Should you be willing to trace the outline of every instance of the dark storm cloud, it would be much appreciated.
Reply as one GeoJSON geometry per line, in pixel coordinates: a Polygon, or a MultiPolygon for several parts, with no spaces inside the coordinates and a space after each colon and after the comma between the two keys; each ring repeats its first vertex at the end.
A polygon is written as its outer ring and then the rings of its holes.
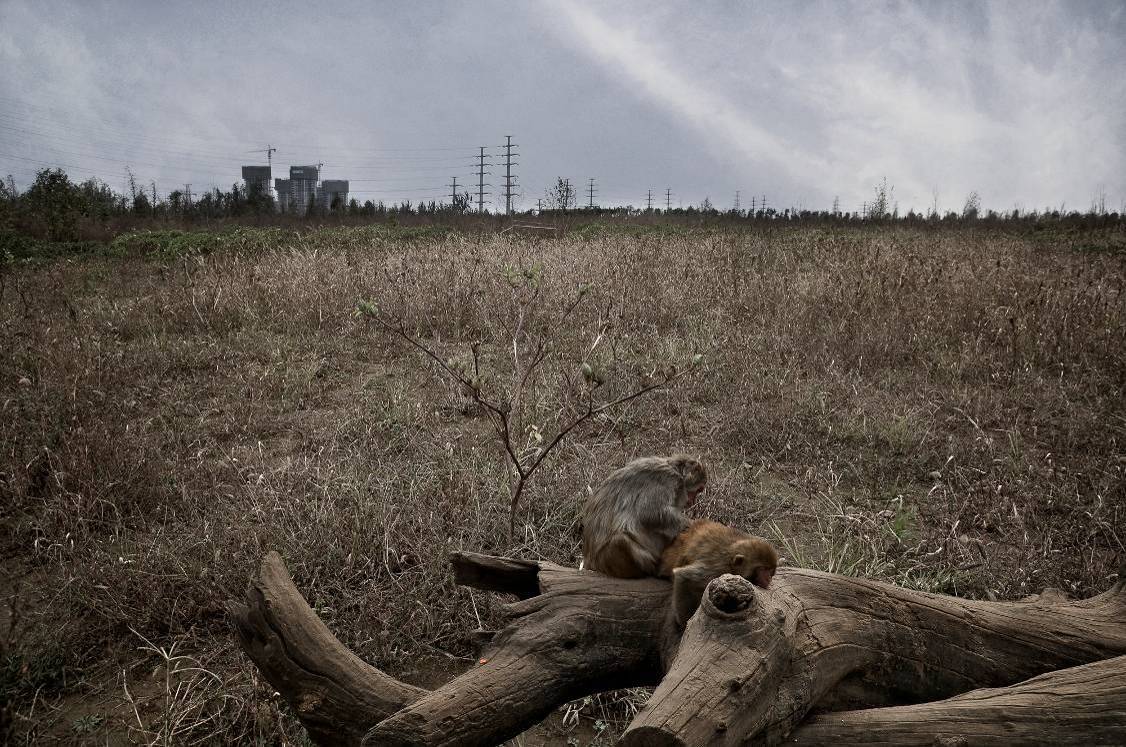
{"type": "MultiPolygon", "coordinates": [[[[477,145],[498,146],[509,133],[521,145],[518,172],[523,205],[531,204],[558,175],[582,185],[595,176],[601,201],[642,204],[647,190],[672,190],[674,203],[730,204],[734,192],[767,196],[773,206],[827,207],[838,194],[844,209],[856,209],[885,175],[902,207],[928,208],[937,192],[940,206],[957,209],[972,189],[991,207],[1067,205],[1084,209],[1101,189],[1115,208],[1126,195],[1123,45],[1126,15],[1120,3],[841,4],[837,3],[474,3],[192,4],[3,2],[0,10],[0,164],[23,184],[44,164],[63,164],[76,176],[99,175],[120,189],[126,163],[143,183],[154,179],[162,192],[189,181],[198,188],[232,183],[268,142],[278,147],[277,166],[324,162],[326,178],[349,178],[361,199],[440,199],[452,175],[467,185],[477,145]]],[[[494,165],[490,191],[499,194],[500,176],[494,165]]]]}

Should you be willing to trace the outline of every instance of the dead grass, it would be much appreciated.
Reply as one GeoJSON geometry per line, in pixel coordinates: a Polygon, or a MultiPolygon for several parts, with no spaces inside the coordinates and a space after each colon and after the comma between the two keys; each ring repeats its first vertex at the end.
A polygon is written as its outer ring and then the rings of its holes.
{"type": "MultiPolygon", "coordinates": [[[[146,744],[199,741],[221,732],[225,741],[300,741],[302,733],[235,648],[223,611],[224,600],[239,596],[264,550],[281,550],[300,588],[333,630],[361,655],[396,675],[418,670],[420,655],[458,667],[469,630],[493,619],[497,599],[453,586],[443,557],[455,548],[577,562],[577,510],[588,486],[633,455],[682,449],[704,454],[717,478],[699,512],[776,538],[792,563],[872,576],[943,593],[1013,598],[1053,585],[1079,595],[1104,589],[1115,576],[1126,520],[1126,261],[1089,247],[1122,241],[1121,232],[1059,239],[960,229],[935,230],[884,229],[591,233],[554,239],[451,234],[439,238],[360,228],[277,234],[273,249],[247,242],[209,254],[165,259],[91,258],[23,268],[8,278],[0,329],[0,500],[6,601],[2,692],[12,705],[18,742],[119,737],[146,744]],[[530,332],[552,337],[554,350],[532,381],[517,422],[531,449],[583,381],[577,369],[588,358],[607,372],[606,392],[623,392],[651,371],[708,351],[701,373],[581,428],[549,459],[524,497],[515,538],[508,539],[505,458],[483,417],[419,358],[354,315],[357,300],[378,302],[444,356],[464,355],[471,341],[482,341],[492,387],[512,377],[512,335],[530,332]],[[583,282],[593,288],[564,326],[555,324],[583,282]]],[[[627,718],[636,696],[595,698],[564,713],[561,730],[583,715],[583,743],[610,737],[591,725],[627,718]]]]}

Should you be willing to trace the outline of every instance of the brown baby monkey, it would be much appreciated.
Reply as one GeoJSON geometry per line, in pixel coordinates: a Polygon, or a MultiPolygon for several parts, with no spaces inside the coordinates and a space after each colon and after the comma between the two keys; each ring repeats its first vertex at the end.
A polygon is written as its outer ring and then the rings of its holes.
{"type": "Polygon", "coordinates": [[[664,551],[661,559],[660,576],[673,579],[673,610],[678,628],[682,628],[698,607],[704,589],[711,580],[727,573],[740,575],[763,589],[769,586],[777,568],[779,557],[775,548],[765,540],[710,520],[695,520],[664,551]]]}
{"type": "Polygon", "coordinates": [[[662,551],[690,524],[682,511],[693,504],[707,483],[706,469],[698,460],[683,455],[668,457],[645,457],[634,460],[609,475],[586,501],[583,514],[583,553],[586,567],[608,575],[623,578],[637,578],[658,575],[662,551]]]}

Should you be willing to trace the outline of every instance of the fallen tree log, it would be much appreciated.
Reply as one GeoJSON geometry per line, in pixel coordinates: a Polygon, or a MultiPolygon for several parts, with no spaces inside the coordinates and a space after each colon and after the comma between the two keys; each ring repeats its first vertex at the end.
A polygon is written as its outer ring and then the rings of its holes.
{"type": "Polygon", "coordinates": [[[780,741],[813,709],[923,702],[948,697],[982,687],[1008,685],[1041,673],[1126,654],[1126,595],[1121,582],[1112,590],[1091,599],[1072,602],[1054,593],[1019,602],[993,602],[961,599],[899,588],[891,584],[800,569],[781,569],[769,591],[759,590],[740,577],[725,576],[710,583],[696,615],[690,621],[660,685],[622,737],[624,745],[735,745],[754,737],[770,743],[780,741]]]}
{"type": "Polygon", "coordinates": [[[292,708],[318,744],[360,744],[365,733],[378,723],[367,742],[373,745],[491,745],[521,733],[570,700],[607,689],[655,684],[661,674],[657,642],[669,596],[669,583],[655,579],[628,581],[553,565],[459,552],[450,558],[458,584],[516,595],[520,601],[505,606],[511,623],[485,643],[480,664],[432,693],[405,685],[361,661],[336,639],[299,595],[278,553],[267,554],[242,603],[231,604],[231,612],[243,649],[292,708]]]}
{"type": "MultiPolygon", "coordinates": [[[[517,735],[540,721],[561,704],[598,691],[655,683],[660,673],[656,645],[669,595],[669,584],[656,579],[628,581],[543,563],[538,565],[536,593],[506,607],[509,624],[492,639],[480,657],[485,662],[409,705],[374,728],[368,737],[372,745],[492,745],[517,735]]],[[[503,591],[513,572],[496,566],[497,559],[459,552],[452,557],[456,582],[503,591]]],[[[534,589],[520,584],[526,594],[534,589]]]]}
{"type": "Polygon", "coordinates": [[[1009,687],[976,690],[945,700],[908,706],[880,708],[817,715],[806,720],[785,740],[785,744],[812,747],[819,745],[883,745],[931,747],[965,745],[1007,747],[1014,744],[1045,744],[1126,745],[1126,655],[1107,660],[1048,673],[1009,687]]]}
{"type": "Polygon", "coordinates": [[[234,602],[227,606],[243,649],[258,667],[265,679],[286,699],[314,742],[321,744],[357,744],[372,726],[428,692],[400,682],[363,661],[340,642],[316,615],[296,588],[280,556],[270,551],[262,561],[257,578],[253,580],[242,603],[234,602]]]}
{"type": "Polygon", "coordinates": [[[242,603],[231,608],[243,648],[304,723],[316,743],[389,745],[492,745],[523,732],[564,702],[603,690],[661,683],[623,736],[623,744],[670,745],[741,744],[748,741],[779,742],[813,710],[922,702],[991,686],[1005,686],[1041,673],[1126,654],[1126,598],[1121,585],[1095,598],[1073,602],[1053,594],[1022,602],[980,602],[917,592],[882,583],[799,569],[781,568],[769,590],[757,589],[739,577],[723,577],[709,584],[700,608],[680,637],[666,617],[670,585],[657,579],[623,580],[548,564],[456,552],[451,559],[458,584],[514,594],[520,600],[505,607],[509,623],[486,644],[481,664],[432,692],[404,685],[358,659],[331,634],[297,592],[279,556],[270,553],[242,603]]]}

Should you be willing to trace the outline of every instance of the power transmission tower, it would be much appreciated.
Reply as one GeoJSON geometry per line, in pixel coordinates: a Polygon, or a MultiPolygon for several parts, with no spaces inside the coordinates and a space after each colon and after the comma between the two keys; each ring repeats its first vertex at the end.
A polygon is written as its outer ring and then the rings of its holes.
{"type": "Polygon", "coordinates": [[[764,212],[764,216],[767,208],[767,203],[766,196],[762,195],[760,204],[759,209],[764,212]]]}
{"type": "Polygon", "coordinates": [[[652,210],[652,190],[649,188],[647,196],[647,210],[650,211],[652,210]]]}
{"type": "Polygon", "coordinates": [[[737,190],[735,194],[734,204],[733,208],[734,212],[739,213],[740,211],[740,191],[737,190]]]}
{"type": "Polygon", "coordinates": [[[511,167],[519,164],[512,160],[514,154],[512,150],[515,146],[511,143],[512,135],[506,135],[505,154],[505,187],[506,215],[511,215],[512,211],[512,205],[513,187],[516,186],[512,179],[511,167]]]}
{"type": "Polygon", "coordinates": [[[588,209],[593,209],[594,205],[595,185],[595,178],[589,178],[589,185],[588,189],[589,195],[588,209]]]}
{"type": "Polygon", "coordinates": [[[457,189],[457,177],[453,175],[452,179],[451,190],[451,208],[456,209],[458,204],[457,189]]]}
{"type": "Polygon", "coordinates": [[[666,189],[666,213],[671,209],[671,189],[666,189]]]}
{"type": "Polygon", "coordinates": [[[191,184],[186,182],[185,187],[185,195],[186,203],[187,207],[191,207],[192,203],[191,184]]]}
{"type": "Polygon", "coordinates": [[[485,171],[485,166],[491,164],[486,164],[484,160],[486,156],[484,146],[480,146],[478,170],[478,213],[483,214],[484,196],[492,193],[484,191],[484,186],[491,186],[491,183],[487,185],[483,180],[485,174],[491,174],[491,172],[485,171]]]}

